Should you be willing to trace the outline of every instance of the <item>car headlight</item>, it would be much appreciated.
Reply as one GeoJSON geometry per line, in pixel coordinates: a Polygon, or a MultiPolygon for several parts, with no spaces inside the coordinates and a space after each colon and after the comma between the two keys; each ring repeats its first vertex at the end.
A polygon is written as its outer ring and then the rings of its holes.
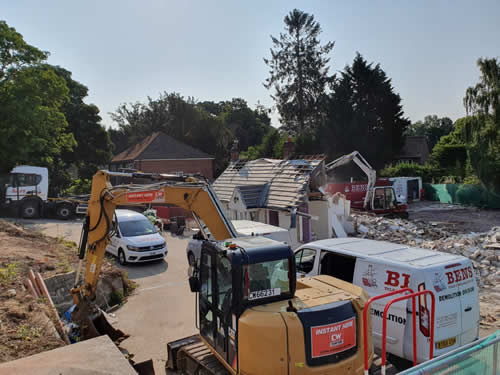
{"type": "Polygon", "coordinates": [[[135,251],[140,251],[140,248],[135,246],[127,245],[128,250],[135,251]]]}

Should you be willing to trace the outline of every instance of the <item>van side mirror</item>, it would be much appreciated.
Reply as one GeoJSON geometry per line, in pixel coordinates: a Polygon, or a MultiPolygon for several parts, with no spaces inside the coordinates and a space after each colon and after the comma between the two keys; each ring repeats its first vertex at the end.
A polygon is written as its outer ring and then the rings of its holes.
{"type": "Polygon", "coordinates": [[[190,277],[189,278],[189,283],[191,292],[199,292],[200,290],[200,282],[197,276],[192,276],[190,277]]]}

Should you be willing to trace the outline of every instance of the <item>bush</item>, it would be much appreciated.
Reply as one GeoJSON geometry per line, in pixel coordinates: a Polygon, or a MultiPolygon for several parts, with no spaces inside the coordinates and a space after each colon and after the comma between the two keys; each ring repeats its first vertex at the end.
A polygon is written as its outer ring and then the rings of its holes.
{"type": "Polygon", "coordinates": [[[76,179],[71,185],[70,187],[62,191],[62,195],[64,196],[71,195],[77,195],[90,194],[91,188],[91,180],[89,179],[76,179]]]}
{"type": "Polygon", "coordinates": [[[442,177],[441,169],[433,165],[428,163],[424,165],[421,165],[413,163],[405,163],[407,162],[394,165],[389,165],[378,173],[383,177],[421,177],[424,182],[432,182],[442,177]]]}

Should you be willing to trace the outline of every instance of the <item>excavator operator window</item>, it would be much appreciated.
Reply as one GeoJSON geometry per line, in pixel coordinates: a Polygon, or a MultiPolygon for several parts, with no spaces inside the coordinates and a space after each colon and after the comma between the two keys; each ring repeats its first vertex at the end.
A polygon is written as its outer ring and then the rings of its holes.
{"type": "Polygon", "coordinates": [[[243,295],[245,300],[249,301],[272,297],[276,297],[290,292],[289,267],[289,259],[280,259],[282,260],[270,261],[261,263],[249,264],[244,267],[244,291],[243,295]]]}

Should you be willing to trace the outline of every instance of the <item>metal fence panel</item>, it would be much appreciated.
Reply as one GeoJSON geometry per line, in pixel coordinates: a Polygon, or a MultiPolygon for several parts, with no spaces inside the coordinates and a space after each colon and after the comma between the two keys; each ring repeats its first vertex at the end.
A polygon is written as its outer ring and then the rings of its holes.
{"type": "Polygon", "coordinates": [[[500,331],[498,331],[492,335],[465,346],[432,360],[411,368],[400,373],[406,375],[432,375],[436,374],[445,375],[500,375],[500,331]]]}

